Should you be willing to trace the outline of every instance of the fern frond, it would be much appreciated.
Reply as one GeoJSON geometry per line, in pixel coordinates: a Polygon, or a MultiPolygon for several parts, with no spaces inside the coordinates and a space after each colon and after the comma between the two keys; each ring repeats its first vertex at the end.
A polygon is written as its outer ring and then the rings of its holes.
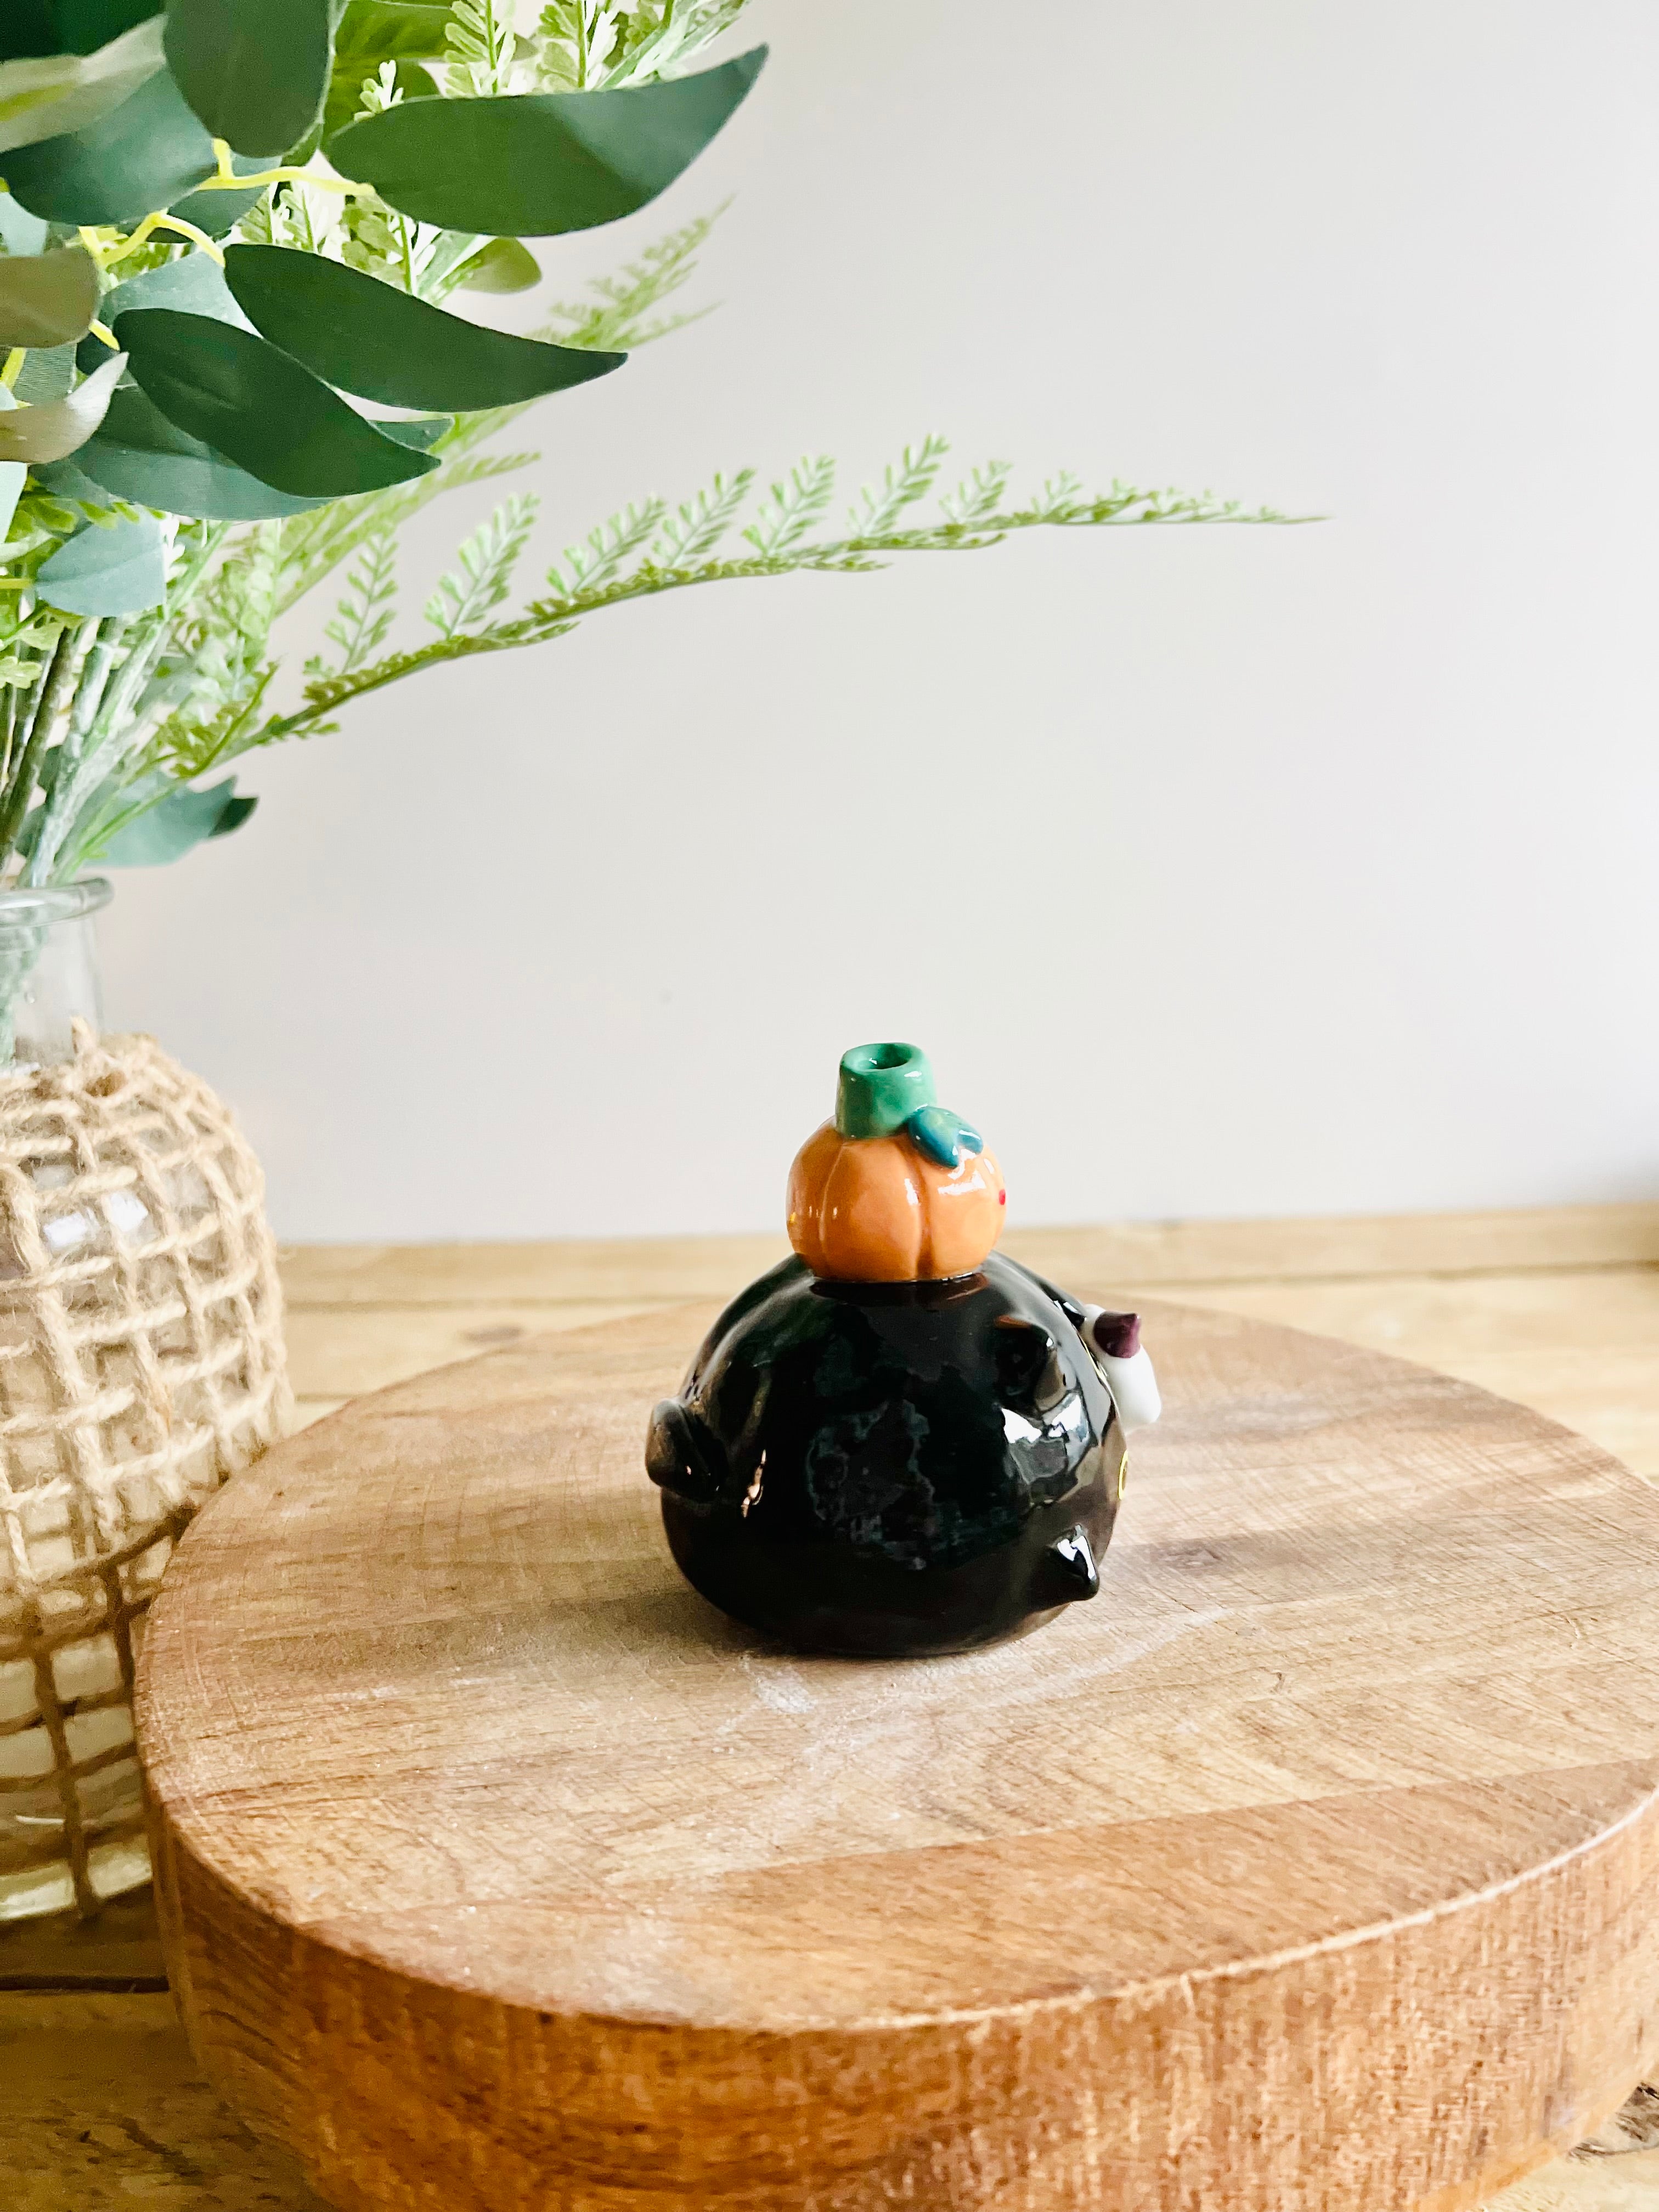
{"type": "Polygon", "coordinates": [[[594,298],[587,302],[555,302],[549,310],[551,320],[534,335],[562,344],[604,350],[631,350],[700,319],[711,308],[652,319],[650,312],[684,285],[695,270],[695,256],[728,205],[729,200],[649,246],[640,257],[617,273],[593,280],[587,288],[594,298]]]}
{"type": "Polygon", "coordinates": [[[539,495],[530,493],[506,500],[457,551],[459,573],[446,573],[427,603],[423,617],[445,639],[476,627],[507,597],[513,574],[527,541],[539,508],[539,495]]]}
{"type": "Polygon", "coordinates": [[[355,119],[364,118],[385,112],[404,101],[404,94],[397,79],[397,64],[394,58],[381,63],[377,71],[362,81],[355,119]]]}
{"type": "Polygon", "coordinates": [[[444,58],[450,71],[450,89],[465,95],[489,97],[509,92],[516,45],[511,0],[452,0],[444,58]]]}
{"type": "Polygon", "coordinates": [[[181,781],[206,773],[248,748],[249,735],[270,684],[278,672],[278,664],[273,660],[252,670],[242,694],[225,702],[206,720],[194,720],[188,716],[173,717],[161,727],[150,749],[151,758],[181,781]]]}
{"type": "Polygon", "coordinates": [[[773,484],[769,499],[743,535],[763,556],[781,553],[798,544],[827,508],[833,494],[836,465],[830,456],[805,457],[793,468],[788,482],[773,484]]]}
{"type": "Polygon", "coordinates": [[[994,462],[974,469],[969,477],[958,485],[954,492],[941,497],[940,507],[947,520],[969,528],[988,522],[1000,509],[1012,465],[1004,462],[994,462]]]}
{"type": "MultiPolygon", "coordinates": [[[[314,732],[322,717],[351,699],[447,659],[517,649],[567,635],[586,615],[665,592],[707,584],[808,573],[859,574],[884,565],[878,555],[981,550],[1006,538],[1034,528],[1173,524],[1285,524],[1308,520],[1200,495],[1146,491],[1115,481],[1107,493],[1088,496],[1069,476],[1053,479],[1024,507],[1004,507],[1000,497],[1009,471],[1000,463],[977,470],[958,492],[943,502],[944,520],[836,539],[814,540],[806,535],[831,496],[834,464],[823,458],[798,464],[787,484],[775,484],[757,522],[743,534],[755,552],[735,559],[655,558],[670,534],[665,526],[651,556],[622,574],[625,562],[663,522],[664,501],[630,508],[591,535],[586,547],[565,556],[569,575],[556,567],[548,574],[554,597],[533,602],[511,620],[452,635],[345,676],[313,678],[299,709],[266,722],[246,744],[264,744],[314,732]]],[[[702,510],[695,499],[677,511],[674,526],[684,529],[689,548],[702,510]]],[[[706,493],[710,516],[717,495],[706,493]]]]}
{"type": "Polygon", "coordinates": [[[652,549],[652,559],[660,557],[665,566],[687,567],[708,557],[727,532],[753,482],[756,471],[745,467],[729,482],[717,474],[709,488],[700,491],[665,520],[659,538],[652,549]]]}
{"type": "Polygon", "coordinates": [[[876,538],[890,530],[902,513],[926,495],[934,482],[949,442],[929,433],[919,448],[906,447],[898,464],[886,466],[879,491],[866,487],[861,493],[861,507],[849,511],[855,535],[876,538]]]}
{"type": "Polygon", "coordinates": [[[565,549],[562,568],[555,562],[547,572],[547,581],[559,597],[590,592],[615,578],[632,556],[649,542],[663,520],[665,502],[655,498],[639,507],[632,505],[590,533],[583,546],[565,549]]]}
{"type": "Polygon", "coordinates": [[[1046,480],[1032,504],[1032,511],[1046,520],[1054,520],[1070,511],[1074,507],[1081,488],[1079,480],[1066,471],[1046,480]]]}
{"type": "Polygon", "coordinates": [[[282,587],[277,612],[285,612],[381,530],[396,530],[441,495],[530,465],[540,458],[534,453],[468,456],[453,433],[437,449],[449,456],[441,468],[410,483],[334,502],[285,521],[282,526],[282,587]]]}
{"type": "Polygon", "coordinates": [[[738,21],[748,0],[549,0],[539,18],[538,89],[562,91],[642,84],[686,65],[693,56],[738,21]]]}
{"type": "Polygon", "coordinates": [[[516,635],[526,625],[507,625],[447,636],[428,645],[397,653],[349,677],[318,677],[306,683],[301,707],[292,713],[268,720],[240,750],[250,750],[296,736],[310,737],[333,726],[320,719],[351,700],[442,662],[503,649],[505,644],[538,641],[561,635],[567,625],[538,628],[532,635],[516,635]]]}
{"type": "Polygon", "coordinates": [[[237,228],[237,237],[244,242],[268,246],[276,242],[272,193],[267,191],[247,209],[237,228]]]}
{"type": "Polygon", "coordinates": [[[348,578],[345,594],[337,604],[336,618],[325,626],[325,635],[340,650],[337,668],[329,672],[318,662],[314,672],[349,673],[366,663],[380,647],[391,629],[395,615],[397,539],[396,530],[384,527],[366,541],[348,578]]]}
{"type": "Polygon", "coordinates": [[[617,11],[599,0],[550,0],[541,12],[538,25],[540,49],[538,60],[538,89],[556,92],[588,89],[602,81],[603,66],[617,40],[617,11]]]}
{"type": "Polygon", "coordinates": [[[665,0],[659,9],[642,5],[623,12],[623,30],[602,81],[608,87],[641,84],[684,68],[699,51],[731,27],[743,13],[748,0],[665,0]]]}

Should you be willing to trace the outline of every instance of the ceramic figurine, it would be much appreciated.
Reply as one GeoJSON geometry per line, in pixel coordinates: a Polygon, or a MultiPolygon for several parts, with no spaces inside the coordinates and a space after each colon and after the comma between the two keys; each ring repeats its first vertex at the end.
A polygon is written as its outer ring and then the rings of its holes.
{"type": "Polygon", "coordinates": [[[1006,1212],[1002,1174],[976,1128],[939,1103],[927,1058],[911,1044],[857,1047],[842,1060],[836,1114],[800,1148],[788,1180],[787,1227],[794,1255],[754,1283],[719,1317],[678,1395],[655,1408],[647,1450],[674,1558],[694,1587],[726,1613],[802,1650],[866,1658],[935,1655],[969,1650],[1037,1626],[1070,1603],[1093,1597],[1127,1476],[1126,1431],[1158,1417],[1159,1395],[1135,1316],[1085,1306],[994,1249],[1006,1212]]]}

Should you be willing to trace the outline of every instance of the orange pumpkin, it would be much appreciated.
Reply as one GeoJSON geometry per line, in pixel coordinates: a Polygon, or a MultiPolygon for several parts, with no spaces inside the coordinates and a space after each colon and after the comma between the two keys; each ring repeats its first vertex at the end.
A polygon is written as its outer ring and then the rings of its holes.
{"type": "Polygon", "coordinates": [[[942,1279],[978,1269],[998,1240],[1005,1215],[1006,1193],[999,1165],[990,1151],[963,1152],[956,1166],[939,1165],[902,1133],[859,1138],[844,1135],[831,1119],[813,1133],[795,1158],[788,1183],[787,1228],[794,1249],[820,1278],[865,1283],[942,1279]]]}

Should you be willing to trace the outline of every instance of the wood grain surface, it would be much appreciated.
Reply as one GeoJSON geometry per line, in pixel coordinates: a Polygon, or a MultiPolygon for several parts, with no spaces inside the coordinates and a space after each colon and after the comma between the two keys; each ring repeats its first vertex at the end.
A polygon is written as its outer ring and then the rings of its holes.
{"type": "Polygon", "coordinates": [[[0,2203],[7,2212],[183,2212],[203,2205],[216,2212],[326,2212],[290,2160],[254,2137],[210,2090],[190,2057],[168,1995],[0,1994],[0,2203]]]}
{"type": "Polygon", "coordinates": [[[1153,1322],[1170,1416],[1134,1453],[1127,1510],[1097,1599],[1028,1641],[958,1660],[885,1667],[790,1660],[719,1620],[674,1576],[638,1462],[647,1408],[677,1376],[706,1316],[683,1310],[521,1346],[394,1389],[283,1446],[215,1501],[182,1548],[152,1625],[142,1726],[161,1814],[176,1984],[199,2056],[255,2126],[298,2151],[319,2193],[343,2207],[863,2211],[878,2206],[1455,2212],[1594,2129],[1637,2080],[1658,2037],[1659,1498],[1591,1445],[1462,1383],[1258,1322],[1170,1310],[1153,1322]]]}
{"type": "MultiPolygon", "coordinates": [[[[1106,1289],[1153,1285],[1398,1352],[1500,1391],[1583,1430],[1650,1476],[1659,1476],[1659,1206],[1626,1206],[1456,1215],[1153,1224],[1012,1233],[1010,1246],[1103,1297],[1106,1289]],[[1060,1258],[1038,1248],[1058,1237],[1060,1258]]],[[[167,1996],[106,1997],[88,1990],[161,1986],[162,1965],[147,1892],[81,1927],[35,1922],[0,1929],[0,2015],[9,2033],[0,2063],[0,2203],[9,2212],[95,2212],[140,2203],[166,2212],[316,2212],[319,2201],[274,2150],[254,2144],[200,2081],[167,1996]]],[[[678,1298],[720,1294],[780,1249],[767,1240],[688,1239],[599,1244],[308,1248],[283,1255],[293,1371],[307,1415],[314,1418],[350,1396],[534,1334],[678,1298]]],[[[1642,2132],[1609,2127],[1607,2144],[1555,2160],[1495,2200],[1504,2212],[1659,2212],[1659,2152],[1642,2132]]]]}

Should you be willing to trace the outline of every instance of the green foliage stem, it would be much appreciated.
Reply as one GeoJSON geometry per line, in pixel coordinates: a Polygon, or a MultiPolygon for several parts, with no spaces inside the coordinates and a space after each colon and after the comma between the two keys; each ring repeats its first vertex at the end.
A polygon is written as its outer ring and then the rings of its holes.
{"type": "MultiPolygon", "coordinates": [[[[93,99],[77,62],[52,73],[51,120],[9,121],[0,147],[0,884],[61,883],[106,854],[116,866],[165,860],[246,819],[253,802],[198,779],[262,745],[319,733],[349,702],[446,662],[547,642],[605,610],[702,584],[872,570],[900,554],[980,550],[1030,529],[1285,520],[1269,511],[1120,485],[1093,497],[1066,477],[1013,505],[1005,463],[978,467],[925,517],[947,448],[934,436],[907,448],[834,527],[835,463],[809,456],[761,494],[746,468],[674,505],[653,497],[618,511],[545,568],[545,586],[512,612],[507,601],[538,519],[535,494],[509,497],[470,533],[423,599],[426,640],[398,643],[398,550],[405,527],[436,497],[521,469],[538,456],[495,447],[530,398],[618,365],[621,356],[696,319],[678,300],[720,210],[684,222],[523,338],[483,327],[444,304],[465,290],[528,290],[543,264],[524,243],[617,219],[668,187],[747,94],[764,49],[707,68],[694,60],[743,14],[746,0],[547,0],[533,33],[520,32],[511,0],[100,0],[131,34],[118,72],[93,99]],[[273,624],[337,570],[344,587],[295,702],[282,703],[273,624]],[[419,411],[419,420],[373,420],[342,395],[419,411]]],[[[0,976],[0,1060],[12,983],[0,976]]]]}
{"type": "Polygon", "coordinates": [[[434,641],[369,664],[311,673],[300,706],[248,732],[242,750],[307,734],[351,701],[444,662],[544,643],[567,634],[584,617],[622,605],[696,586],[805,573],[866,574],[902,554],[981,550],[1032,529],[1285,523],[1309,519],[1175,491],[1149,492],[1116,483],[1104,494],[1084,496],[1070,477],[1052,477],[1025,506],[1008,508],[1000,503],[1008,471],[1002,464],[979,470],[942,505],[939,520],[902,527],[900,517],[926,495],[947,448],[943,440],[931,437],[901,458],[855,513],[866,525],[842,538],[814,539],[806,533],[833,496],[834,465],[825,456],[799,463],[787,482],[774,485],[756,523],[744,532],[752,553],[736,558],[711,558],[754,474],[747,470],[680,507],[671,522],[660,500],[615,516],[549,573],[555,589],[507,621],[447,631],[434,641]],[[653,538],[649,553],[628,568],[628,556],[653,538]]]}

